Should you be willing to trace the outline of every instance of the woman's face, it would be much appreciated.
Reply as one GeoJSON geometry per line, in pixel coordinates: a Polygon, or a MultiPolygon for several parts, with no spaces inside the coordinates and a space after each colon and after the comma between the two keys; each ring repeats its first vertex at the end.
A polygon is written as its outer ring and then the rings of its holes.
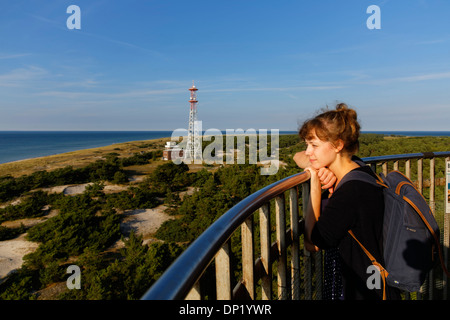
{"type": "Polygon", "coordinates": [[[323,141],[318,138],[313,131],[313,138],[309,140],[306,140],[307,148],[305,154],[309,157],[310,163],[312,168],[317,169],[324,167],[329,167],[332,162],[336,159],[337,151],[334,145],[327,141],[323,141]]]}

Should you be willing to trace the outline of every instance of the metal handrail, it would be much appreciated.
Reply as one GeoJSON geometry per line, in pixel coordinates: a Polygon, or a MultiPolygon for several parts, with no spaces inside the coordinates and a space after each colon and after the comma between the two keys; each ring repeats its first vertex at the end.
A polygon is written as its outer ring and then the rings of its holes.
{"type": "Polygon", "coordinates": [[[305,171],[283,179],[263,188],[244,199],[234,206],[220,217],[191,244],[164,273],[142,297],[143,300],[175,300],[184,299],[187,294],[203,273],[221,247],[231,236],[236,229],[250,216],[265,203],[284,192],[310,179],[310,173],[305,171]]]}
{"type": "MultiPolygon", "coordinates": [[[[229,240],[234,231],[261,206],[277,196],[288,190],[309,180],[310,178],[309,172],[305,171],[288,177],[274,183],[252,194],[238,203],[219,218],[190,245],[164,273],[142,297],[143,300],[173,300],[184,299],[200,278],[219,250],[225,242],[229,240]]],[[[370,157],[361,158],[365,163],[374,165],[381,162],[440,157],[450,157],[450,151],[444,152],[430,152],[370,157]]]]}
{"type": "Polygon", "coordinates": [[[426,159],[436,157],[449,157],[450,155],[450,151],[445,151],[447,152],[430,152],[418,153],[404,154],[392,155],[382,156],[366,157],[362,159],[365,163],[370,164],[381,162],[391,161],[395,161],[413,159],[418,159],[422,158],[426,159]]]}

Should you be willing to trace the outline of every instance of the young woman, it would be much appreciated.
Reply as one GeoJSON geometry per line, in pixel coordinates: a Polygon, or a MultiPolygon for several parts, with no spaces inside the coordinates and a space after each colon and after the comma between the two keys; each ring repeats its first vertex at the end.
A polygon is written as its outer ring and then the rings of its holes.
{"type": "MultiPolygon", "coordinates": [[[[362,170],[376,177],[368,166],[361,166],[352,160],[352,156],[358,151],[360,127],[356,112],[343,104],[338,104],[334,110],[326,111],[305,122],[299,131],[299,136],[307,142],[307,148],[305,154],[309,159],[309,165],[306,169],[311,175],[310,205],[305,218],[305,247],[312,252],[320,249],[338,248],[341,258],[341,268],[343,283],[343,299],[382,299],[383,294],[382,281],[379,289],[368,286],[369,277],[373,277],[373,272],[368,267],[372,265],[369,259],[359,245],[350,235],[347,231],[352,230],[357,239],[371,252],[375,259],[383,265],[382,229],[383,225],[384,203],[382,189],[358,180],[351,180],[339,185],[343,177],[352,170],[362,170]],[[325,206],[321,209],[322,199],[322,187],[320,174],[325,168],[334,174],[338,188],[331,192],[325,206]]],[[[387,299],[399,299],[399,292],[394,288],[386,287],[387,299]]]]}
{"type": "MultiPolygon", "coordinates": [[[[327,248],[324,252],[323,256],[324,260],[323,267],[323,276],[322,299],[325,300],[343,300],[343,295],[340,254],[337,248],[327,248]]],[[[333,192],[336,181],[335,175],[327,167],[322,167],[316,172],[325,192],[322,192],[321,210],[325,206],[329,198],[333,192]]],[[[309,156],[307,156],[305,151],[301,151],[294,155],[293,159],[300,168],[305,169],[310,166],[309,156]]]]}

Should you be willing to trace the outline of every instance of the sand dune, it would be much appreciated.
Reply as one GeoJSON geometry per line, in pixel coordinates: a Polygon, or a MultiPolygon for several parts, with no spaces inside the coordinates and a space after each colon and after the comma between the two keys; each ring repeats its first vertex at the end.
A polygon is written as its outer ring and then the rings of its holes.
{"type": "Polygon", "coordinates": [[[4,278],[7,275],[12,271],[18,268],[20,268],[23,262],[23,256],[36,250],[39,244],[25,240],[26,234],[22,234],[17,238],[0,242],[0,279],[4,278]]]}
{"type": "MultiPolygon", "coordinates": [[[[127,237],[132,230],[137,234],[143,236],[145,244],[156,241],[150,237],[156,232],[163,222],[174,218],[163,212],[167,208],[163,205],[150,209],[145,209],[129,210],[124,213],[125,216],[121,224],[120,229],[123,234],[127,237]]],[[[4,241],[0,241],[0,280],[14,270],[21,267],[23,260],[23,256],[36,250],[39,244],[25,239],[26,234],[23,234],[14,239],[4,241]]],[[[5,222],[1,225],[12,227],[19,226],[21,222],[26,226],[30,226],[47,220],[39,217],[34,219],[26,219],[8,222],[5,222]]],[[[119,240],[112,249],[123,247],[123,243],[119,240]]]]}

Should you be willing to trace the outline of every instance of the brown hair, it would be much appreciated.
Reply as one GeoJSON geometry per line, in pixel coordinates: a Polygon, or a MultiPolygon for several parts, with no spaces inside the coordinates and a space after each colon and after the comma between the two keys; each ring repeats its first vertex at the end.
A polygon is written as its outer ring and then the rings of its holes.
{"type": "Polygon", "coordinates": [[[313,118],[304,122],[299,131],[299,136],[304,140],[309,140],[313,138],[314,132],[320,140],[333,143],[339,140],[342,140],[344,144],[343,151],[352,155],[359,151],[359,140],[360,126],[357,120],[357,115],[356,111],[350,108],[344,103],[336,104],[335,110],[325,110],[320,114],[313,118]]]}

